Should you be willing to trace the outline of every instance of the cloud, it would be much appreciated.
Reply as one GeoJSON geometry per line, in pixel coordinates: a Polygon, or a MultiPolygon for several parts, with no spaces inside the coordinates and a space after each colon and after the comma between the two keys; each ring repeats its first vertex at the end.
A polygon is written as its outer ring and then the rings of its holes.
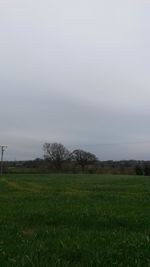
{"type": "Polygon", "coordinates": [[[8,144],[10,148],[7,153],[7,157],[12,159],[16,157],[21,159],[38,157],[42,155],[41,145],[46,141],[59,141],[70,147],[80,145],[96,153],[104,159],[134,158],[149,157],[146,145],[141,146],[141,142],[149,142],[150,130],[148,124],[150,113],[149,109],[150,87],[149,73],[150,63],[149,44],[150,46],[149,27],[150,20],[148,11],[150,5],[149,1],[110,0],[102,1],[91,1],[79,0],[72,2],[68,0],[62,1],[12,1],[8,0],[0,2],[0,32],[1,36],[0,65],[0,84],[1,100],[0,107],[1,135],[0,142],[8,144]],[[117,145],[114,150],[114,143],[117,145]]]}

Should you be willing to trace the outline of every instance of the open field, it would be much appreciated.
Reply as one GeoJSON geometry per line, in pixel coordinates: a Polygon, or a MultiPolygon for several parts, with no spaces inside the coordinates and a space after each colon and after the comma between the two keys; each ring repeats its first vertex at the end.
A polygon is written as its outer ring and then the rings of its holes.
{"type": "Polygon", "coordinates": [[[98,175],[72,175],[68,174],[34,175],[13,175],[5,175],[0,181],[0,266],[3,267],[45,267],[62,266],[67,267],[78,266],[94,267],[111,266],[144,266],[142,267],[150,266],[150,177],[98,175]]]}

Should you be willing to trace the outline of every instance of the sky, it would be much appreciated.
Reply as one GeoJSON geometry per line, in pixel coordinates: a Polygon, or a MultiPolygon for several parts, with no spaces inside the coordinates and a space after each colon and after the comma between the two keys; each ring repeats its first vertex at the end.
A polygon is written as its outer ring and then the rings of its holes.
{"type": "Polygon", "coordinates": [[[150,18],[149,14],[150,8],[150,2],[146,0],[78,0],[74,1],[66,0],[0,0],[0,7],[0,144],[9,145],[5,155],[6,160],[22,160],[43,157],[42,145],[46,142],[60,142],[70,149],[81,148],[96,154],[100,160],[145,159],[150,159],[150,126],[149,122],[150,114],[150,36],[149,32],[150,18]]]}

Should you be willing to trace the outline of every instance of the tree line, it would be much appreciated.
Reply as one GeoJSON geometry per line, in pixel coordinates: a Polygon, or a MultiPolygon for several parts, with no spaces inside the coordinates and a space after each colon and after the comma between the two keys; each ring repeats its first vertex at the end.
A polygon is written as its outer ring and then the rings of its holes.
{"type": "Polygon", "coordinates": [[[83,172],[103,174],[107,173],[110,174],[120,174],[141,175],[150,176],[150,161],[123,160],[119,161],[108,160],[106,161],[102,161],[97,158],[96,155],[87,151],[79,149],[76,149],[70,152],[63,144],[54,142],[56,143],[44,143],[43,148],[43,158],[37,158],[34,160],[5,162],[4,169],[5,172],[11,172],[20,173],[24,172],[29,173],[33,172],[36,173],[63,172],[76,173],[83,172]]]}
{"type": "Polygon", "coordinates": [[[98,161],[97,157],[93,154],[89,152],[79,149],[77,149],[71,152],[63,145],[60,143],[44,143],[43,147],[44,153],[44,159],[50,162],[56,169],[57,170],[62,170],[62,167],[63,163],[68,162],[72,162],[76,163],[81,166],[82,171],[84,171],[86,166],[90,164],[94,164],[98,161]]]}

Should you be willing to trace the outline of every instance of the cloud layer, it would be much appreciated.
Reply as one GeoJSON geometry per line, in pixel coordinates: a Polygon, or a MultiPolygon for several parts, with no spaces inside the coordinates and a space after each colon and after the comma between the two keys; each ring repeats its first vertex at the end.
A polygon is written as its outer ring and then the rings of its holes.
{"type": "Polygon", "coordinates": [[[149,29],[150,20],[149,13],[150,3],[146,0],[101,1],[96,0],[92,1],[79,0],[75,1],[64,0],[50,1],[37,1],[2,0],[0,4],[0,34],[1,38],[0,61],[0,90],[1,94],[0,113],[0,143],[8,144],[9,148],[6,155],[7,159],[27,159],[42,156],[42,145],[45,141],[50,142],[57,141],[63,143],[71,149],[78,146],[96,153],[100,159],[127,159],[131,158],[140,159],[148,159],[150,147],[150,128],[149,123],[150,111],[149,107],[150,89],[149,71],[150,67],[150,53],[149,48],[150,44],[149,29]]]}

